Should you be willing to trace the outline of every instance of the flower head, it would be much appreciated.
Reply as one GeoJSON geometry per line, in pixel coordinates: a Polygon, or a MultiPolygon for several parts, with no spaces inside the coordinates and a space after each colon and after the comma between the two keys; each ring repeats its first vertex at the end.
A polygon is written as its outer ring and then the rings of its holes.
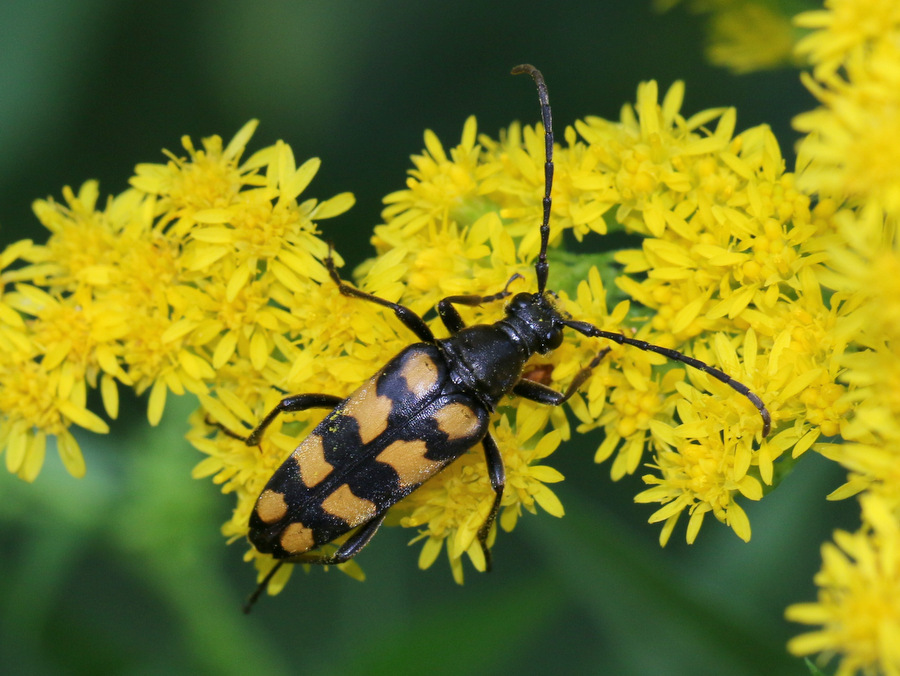
{"type": "Polygon", "coordinates": [[[805,81],[822,106],[795,118],[795,127],[808,133],[800,147],[798,186],[819,198],[823,223],[820,255],[827,266],[817,277],[833,290],[831,313],[824,314],[809,302],[795,318],[793,336],[807,336],[812,340],[824,340],[833,352],[831,358],[806,378],[810,385],[799,398],[809,419],[817,423],[824,434],[843,436],[844,443],[815,443],[811,447],[848,469],[848,481],[829,496],[832,500],[859,494],[863,525],[855,534],[840,531],[822,548],[823,566],[815,580],[820,589],[818,603],[795,604],[788,609],[788,619],[822,627],[793,639],[788,647],[798,656],[818,652],[841,655],[837,673],[900,673],[900,642],[897,537],[900,527],[900,425],[898,350],[900,327],[896,281],[899,268],[897,222],[900,206],[900,176],[895,169],[900,158],[895,141],[900,77],[900,14],[895,2],[833,0],[821,11],[801,14],[796,21],[815,30],[797,46],[814,68],[805,81]]]}
{"type": "Polygon", "coordinates": [[[835,543],[825,543],[822,548],[823,567],[814,577],[820,593],[816,602],[791,605],[786,613],[788,620],[822,627],[791,639],[788,648],[796,655],[820,653],[840,655],[837,674],[874,673],[892,674],[900,672],[900,548],[900,529],[895,511],[877,496],[868,496],[862,499],[863,528],[855,533],[835,532],[835,543]]]}
{"type": "MultiPolygon", "coordinates": [[[[797,60],[793,54],[795,31],[791,24],[791,18],[779,4],[757,0],[686,0],[683,4],[687,5],[691,13],[708,15],[706,56],[712,64],[728,68],[736,74],[784,66],[797,60]]],[[[659,11],[667,11],[681,0],[655,0],[654,4],[659,11]]]]}
{"type": "Polygon", "coordinates": [[[239,354],[248,366],[262,371],[277,338],[299,323],[286,308],[301,279],[326,275],[313,256],[322,256],[326,246],[315,238],[313,220],[337,215],[350,206],[352,199],[347,194],[319,204],[312,199],[298,205],[296,198],[316,172],[317,160],[296,168],[287,146],[277,144],[242,163],[240,157],[257,123],[251,121],[224,149],[218,136],[204,140],[204,150],[196,150],[188,138],[182,142],[190,158],[172,157],[168,165],[139,165],[132,188],[98,206],[99,189],[92,180],[75,192],[66,187],[63,205],[50,200],[35,201],[34,212],[52,234],[44,245],[21,242],[6,249],[1,260],[4,291],[0,321],[2,400],[0,404],[0,448],[6,448],[7,467],[30,481],[41,471],[47,436],[56,436],[65,465],[77,477],[85,472],[84,460],[68,428],[73,423],[96,432],[107,432],[107,424],[85,407],[87,387],[100,387],[107,416],[117,417],[119,385],[150,391],[148,416],[152,424],[161,419],[167,392],[206,394],[215,386],[217,368],[239,354]],[[26,264],[7,269],[17,259],[26,264]]]}
{"type": "MultiPolygon", "coordinates": [[[[830,368],[821,365],[828,341],[791,339],[792,323],[802,313],[825,325],[835,313],[823,305],[817,279],[821,267],[809,199],[796,190],[772,134],[762,126],[734,136],[735,112],[727,108],[682,115],[683,84],[677,82],[661,99],[655,82],[647,82],[617,123],[590,117],[566,129],[555,153],[556,175],[550,224],[550,284],[562,312],[605,331],[679,351],[724,370],[770,401],[780,433],[760,447],[760,413],[737,390],[656,353],[568,332],[561,347],[528,363],[524,375],[562,393],[592,363],[592,377],[568,400],[581,432],[601,427],[607,435],[595,452],[598,463],[610,457],[613,479],[635,472],[650,454],[654,472],[639,500],[659,502],[664,541],[684,508],[692,514],[687,537],[693,541],[707,511],[748,539],[751,529],[738,499],[758,499],[781,455],[815,432],[796,417],[814,405],[823,409],[821,427],[831,420],[830,368]],[[619,229],[642,237],[641,248],[586,256],[563,251],[566,230],[580,242],[619,229]]],[[[100,381],[108,414],[114,415],[118,384],[150,391],[149,418],[159,420],[168,392],[193,392],[201,401],[188,438],[206,457],[194,470],[236,497],[235,510],[222,531],[231,540],[245,537],[256,499],[276,469],[325,414],[317,409],[274,416],[255,448],[241,440],[289,393],[320,392],[346,397],[414,338],[388,307],[342,293],[323,263],[329,250],[318,234],[318,222],[349,209],[353,198],[345,193],[322,202],[300,198],[320,164],[315,159],[297,164],[290,148],[282,142],[241,158],[256,124],[250,122],[226,146],[217,136],[204,140],[200,149],[184,138],[185,157],[170,154],[167,164],[139,166],[131,188],[98,211],[95,184],[67,196],[67,207],[40,201],[35,210],[54,233],[47,245],[19,251],[30,264],[15,271],[20,285],[7,299],[28,328],[20,349],[39,344],[25,359],[51,372],[62,365],[55,391],[68,397],[64,419],[86,427],[95,423],[82,412],[85,387],[100,381]],[[76,328],[64,337],[62,322],[76,328]]],[[[373,239],[377,254],[354,271],[353,284],[372,295],[402,304],[424,317],[436,336],[447,335],[440,317],[429,313],[441,299],[456,295],[490,296],[533,289],[544,184],[544,131],[538,126],[511,125],[495,139],[480,134],[470,117],[456,146],[448,149],[429,131],[404,190],[390,194],[373,239]]],[[[464,555],[481,571],[487,563],[477,537],[496,497],[478,445],[393,508],[387,522],[419,530],[422,568],[445,550],[456,580],[462,581],[464,555]]],[[[498,525],[510,531],[525,512],[564,513],[551,485],[563,477],[550,466],[552,453],[572,432],[565,410],[513,397],[503,400],[489,429],[507,469],[498,525]]],[[[464,324],[493,323],[505,316],[502,302],[458,306],[464,324]]],[[[272,558],[251,548],[247,554],[263,575],[273,568],[272,558]]],[[[278,573],[271,590],[286,582],[288,573],[278,573]]],[[[355,564],[343,564],[346,573],[362,575],[355,564]]]]}

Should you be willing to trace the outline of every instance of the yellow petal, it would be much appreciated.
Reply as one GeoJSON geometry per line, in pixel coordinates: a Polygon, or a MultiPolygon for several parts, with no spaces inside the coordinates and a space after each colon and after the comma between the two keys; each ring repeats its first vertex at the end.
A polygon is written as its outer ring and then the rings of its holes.
{"type": "Polygon", "coordinates": [[[79,446],[75,438],[67,431],[65,431],[57,437],[57,446],[60,457],[67,471],[75,478],[82,478],[86,470],[84,459],[79,446]]]}
{"type": "Polygon", "coordinates": [[[167,393],[167,389],[163,380],[159,379],[154,382],[152,387],[148,404],[148,420],[151,426],[156,426],[161,419],[165,406],[167,393]]]}
{"type": "Polygon", "coordinates": [[[99,434],[105,434],[109,432],[109,427],[104,421],[95,414],[87,409],[79,406],[68,400],[63,400],[58,403],[58,408],[61,414],[74,423],[84,428],[99,434]]]}

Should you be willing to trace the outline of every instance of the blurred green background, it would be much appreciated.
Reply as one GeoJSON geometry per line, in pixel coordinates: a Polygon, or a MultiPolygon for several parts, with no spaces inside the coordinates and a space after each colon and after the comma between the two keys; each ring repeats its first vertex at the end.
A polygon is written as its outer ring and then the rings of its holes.
{"type": "MultiPolygon", "coordinates": [[[[444,558],[426,572],[417,570],[418,547],[405,547],[411,532],[385,528],[359,559],[369,579],[360,584],[336,572],[297,573],[281,596],[263,599],[247,618],[239,606],[254,585],[254,570],[241,561],[244,544],[227,547],[218,532],[233,503],[208,481],[193,481],[188,474],[201,456],[182,439],[192,402],[171,400],[161,427],[148,428],[144,401],[131,400],[107,437],[80,436],[89,472],[80,482],[66,475],[53,451],[34,486],[0,471],[0,674],[294,673],[341,674],[419,673],[804,674],[803,664],[785,655],[784,642],[801,629],[782,620],[786,604],[813,599],[820,544],[835,527],[854,528],[856,505],[825,503],[824,495],[841,483],[841,473],[810,453],[778,490],[760,504],[746,504],[755,535],[748,545],[710,519],[693,547],[683,545],[684,523],[665,550],[657,546],[659,527],[645,524],[654,507],[632,503],[642,484],[637,476],[615,484],[591,460],[597,437],[574,439],[554,455],[551,462],[569,478],[555,489],[568,511],[564,519],[528,516],[495,546],[495,571],[485,576],[468,569],[465,586],[455,586],[444,558]]],[[[232,135],[251,116],[262,120],[251,150],[284,138],[299,159],[319,155],[324,165],[307,194],[323,198],[348,189],[357,195],[357,207],[324,226],[352,266],[371,253],[367,241],[386,194],[403,186],[410,154],[420,152],[424,128],[434,129],[447,146],[457,143],[465,116],[476,113],[480,130],[492,134],[514,119],[538,121],[534,87],[507,71],[525,60],[541,68],[548,80],[557,130],[588,114],[615,118],[642,79],[657,78],[663,90],[675,79],[687,80],[686,112],[722,105],[737,106],[739,129],[768,121],[789,157],[796,138],[789,119],[813,105],[790,70],[736,77],[704,64],[702,23],[684,12],[656,16],[646,2],[289,2],[167,2],[38,0],[0,4],[0,243],[47,236],[30,211],[31,201],[98,177],[103,194],[123,191],[135,163],[163,161],[161,147],[180,152],[180,136],[232,135]]]]}

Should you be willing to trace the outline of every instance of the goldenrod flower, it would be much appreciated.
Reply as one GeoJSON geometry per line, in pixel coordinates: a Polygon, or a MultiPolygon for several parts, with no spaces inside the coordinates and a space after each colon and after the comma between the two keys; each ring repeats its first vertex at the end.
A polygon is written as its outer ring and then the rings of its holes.
{"type": "MultiPolygon", "coordinates": [[[[694,13],[708,15],[707,27],[708,39],[705,55],[712,64],[728,68],[736,74],[785,66],[797,61],[793,51],[796,38],[790,16],[780,11],[779,4],[762,0],[687,0],[683,3],[694,13]]],[[[679,4],[681,0],[655,0],[654,4],[658,11],[666,11],[679,4]]]]}
{"type": "Polygon", "coordinates": [[[130,189],[98,208],[99,189],[95,181],[86,182],[77,193],[64,188],[65,206],[49,200],[35,202],[35,213],[52,234],[46,245],[18,242],[2,253],[2,283],[16,286],[2,295],[0,333],[3,349],[0,361],[0,449],[6,449],[7,468],[32,481],[41,469],[47,435],[56,436],[65,465],[76,477],[84,473],[84,461],[68,428],[71,423],[99,432],[107,432],[107,424],[85,408],[87,387],[100,387],[107,416],[118,415],[118,384],[151,391],[147,416],[153,424],[161,418],[167,391],[205,395],[215,383],[217,368],[240,354],[254,370],[263,370],[277,337],[300,324],[280,302],[289,304],[299,269],[304,277],[326,275],[309,250],[322,255],[326,246],[315,238],[312,220],[340,214],[353,202],[348,194],[323,203],[295,201],[319,165],[314,159],[295,169],[290,151],[282,143],[260,152],[241,165],[239,159],[256,125],[251,121],[224,150],[218,136],[206,140],[202,151],[183,140],[191,160],[174,157],[168,165],[141,165],[130,189]],[[29,264],[7,270],[17,258],[29,264]]]}
{"type": "Polygon", "coordinates": [[[820,653],[840,655],[837,674],[842,676],[863,673],[900,674],[900,529],[893,506],[873,495],[862,499],[864,529],[853,534],[842,531],[835,532],[835,544],[825,543],[822,548],[823,567],[814,578],[819,589],[818,602],[795,604],[787,609],[786,615],[789,620],[814,625],[821,625],[821,629],[800,635],[791,640],[788,648],[797,655],[820,653]]]}
{"type": "Polygon", "coordinates": [[[900,147],[896,146],[900,76],[900,8],[893,2],[832,0],[824,10],[800,15],[797,23],[817,30],[798,44],[798,52],[808,57],[814,72],[804,80],[823,105],[795,119],[796,127],[808,133],[800,147],[798,186],[820,198],[820,253],[827,266],[817,277],[833,290],[831,317],[816,310],[798,317],[806,326],[817,315],[810,340],[826,339],[833,355],[827,363],[828,374],[798,398],[824,434],[841,434],[844,444],[816,444],[813,448],[847,468],[849,480],[828,497],[835,499],[859,495],[863,526],[855,533],[835,532],[835,543],[823,545],[823,566],[815,581],[820,587],[818,603],[795,604],[786,611],[789,619],[822,627],[793,639],[788,647],[796,654],[839,654],[838,673],[900,673],[900,562],[897,536],[900,529],[900,355],[896,346],[900,344],[900,242],[897,225],[900,214],[900,147]],[[835,373],[840,382],[830,382],[835,373]]]}
{"type": "Polygon", "coordinates": [[[795,17],[795,24],[814,31],[799,41],[796,48],[797,53],[806,58],[814,68],[813,73],[816,79],[827,80],[842,67],[869,57],[872,45],[887,46],[900,21],[900,7],[892,0],[826,0],[824,9],[804,12],[795,17]]]}
{"type": "MultiPolygon", "coordinates": [[[[659,502],[665,542],[682,510],[691,512],[687,538],[693,541],[708,511],[748,539],[751,527],[738,501],[759,498],[784,453],[808,450],[822,430],[831,435],[839,411],[830,328],[841,313],[822,304],[823,245],[814,238],[826,229],[784,168],[777,142],[765,126],[735,135],[736,111],[724,108],[682,115],[683,83],[677,83],[660,99],[656,83],[647,81],[616,123],[590,117],[565,130],[556,158],[550,282],[563,309],[579,320],[681,351],[720,367],[761,394],[773,413],[777,434],[760,445],[762,424],[754,405],[725,385],[648,352],[572,335],[553,354],[537,357],[527,372],[560,391],[604,348],[608,348],[589,382],[569,401],[580,431],[605,429],[594,460],[610,459],[613,479],[635,472],[650,453],[655,473],[639,500],[659,502]],[[559,250],[566,229],[579,241],[621,229],[643,236],[641,249],[583,257],[559,250]],[[613,254],[624,269],[616,278],[613,254]],[[817,327],[807,340],[795,334],[817,327]]],[[[203,140],[202,149],[183,138],[186,158],[170,154],[166,165],[139,165],[130,189],[98,210],[96,184],[65,193],[67,206],[39,201],[35,210],[54,234],[45,246],[20,245],[6,256],[31,263],[10,273],[21,286],[2,298],[14,312],[0,314],[3,339],[17,343],[30,369],[41,368],[60,381],[48,391],[64,394],[62,422],[99,427],[83,410],[84,389],[100,385],[108,415],[115,416],[118,385],[149,391],[150,422],[159,420],[168,392],[193,392],[201,401],[188,438],[206,456],[193,475],[211,478],[237,501],[223,532],[230,540],[244,538],[255,499],[276,468],[325,413],[314,410],[277,417],[256,448],[208,425],[210,420],[239,435],[256,426],[286,393],[320,392],[346,396],[414,338],[389,309],[341,294],[321,262],[327,253],[317,222],[344,212],[353,202],[347,193],[325,201],[299,199],[320,165],[315,159],[298,164],[288,146],[280,142],[241,159],[256,122],[250,122],[225,146],[217,136],[203,140]]],[[[513,124],[496,139],[478,134],[474,118],[468,119],[459,144],[448,151],[431,131],[404,190],[391,194],[373,239],[378,254],[357,269],[354,284],[424,315],[447,295],[532,290],[545,169],[542,127],[513,124]]],[[[481,571],[486,565],[476,537],[494,496],[479,445],[394,508],[387,522],[417,529],[423,568],[446,550],[455,579],[462,581],[464,554],[481,571]]],[[[510,397],[502,406],[491,429],[506,463],[507,481],[498,524],[509,531],[525,511],[563,515],[563,505],[548,485],[562,479],[548,457],[572,433],[565,411],[510,397]]],[[[466,324],[495,322],[504,314],[500,302],[459,309],[466,324]]],[[[247,550],[262,574],[272,568],[272,558],[247,550]]],[[[438,336],[447,332],[436,316],[428,321],[438,336]]],[[[353,562],[340,566],[348,574],[362,576],[353,562]]],[[[288,579],[284,571],[273,580],[273,592],[288,579]]],[[[21,456],[20,431],[10,460],[21,456]]]]}
{"type": "MultiPolygon", "coordinates": [[[[657,505],[652,517],[664,545],[684,514],[686,541],[694,542],[709,514],[747,541],[752,533],[745,502],[760,500],[805,452],[819,453],[845,467],[848,479],[829,498],[859,497],[863,522],[856,533],[839,532],[823,546],[818,601],[789,607],[787,617],[814,627],[788,645],[796,655],[838,654],[838,673],[900,673],[900,235],[900,10],[894,0],[827,0],[824,9],[799,15],[795,27],[811,31],[795,48],[813,70],[802,78],[821,105],[794,120],[803,137],[795,172],[786,168],[779,143],[765,124],[739,132],[737,111],[728,107],[683,113],[685,85],[678,81],[663,93],[653,81],[641,83],[617,121],[587,116],[558,133],[550,247],[550,285],[573,318],[681,352],[721,369],[759,395],[772,415],[773,433],[764,439],[758,411],[745,397],[709,375],[650,353],[573,334],[553,354],[536,356],[524,373],[562,392],[582,368],[608,347],[591,377],[563,410],[509,397],[490,424],[507,471],[497,530],[511,531],[525,512],[563,516],[552,455],[572,433],[603,429],[594,462],[609,461],[613,481],[641,470],[646,487],[634,500],[657,505]],[[619,230],[641,239],[635,249],[610,250],[602,236],[619,230]],[[573,239],[605,250],[591,256],[563,249],[573,239]]],[[[7,470],[30,482],[38,477],[51,437],[73,477],[87,471],[71,425],[105,434],[108,422],[87,408],[88,389],[100,389],[105,418],[116,418],[120,386],[149,393],[148,419],[159,422],[169,393],[193,393],[200,403],[187,438],[205,456],[193,470],[235,496],[235,511],[221,529],[228,541],[245,540],[251,511],[264,484],[325,413],[315,409],[276,417],[255,448],[234,437],[253,429],[286,393],[318,392],[346,396],[414,338],[387,308],[341,294],[322,262],[328,253],[319,225],[353,206],[349,192],[320,202],[305,195],[321,163],[315,158],[298,162],[289,146],[280,141],[244,158],[257,123],[251,120],[227,144],[214,135],[197,146],[187,137],[164,164],[139,164],[128,190],[102,201],[95,180],[33,205],[50,236],[46,243],[16,242],[0,252],[0,446],[7,470]]],[[[533,290],[544,182],[544,132],[540,125],[511,124],[496,137],[479,134],[474,116],[465,121],[459,142],[448,148],[429,130],[404,187],[390,194],[372,237],[375,255],[346,276],[356,286],[425,316],[436,336],[447,332],[432,308],[446,296],[533,290]]],[[[480,444],[393,508],[385,523],[413,529],[422,569],[446,552],[454,579],[462,583],[466,556],[477,571],[487,567],[477,536],[494,499],[480,444]]],[[[711,59],[739,71],[782,63],[796,34],[767,2],[723,0],[686,3],[712,15],[711,59]]],[[[466,324],[495,322],[504,315],[502,302],[459,308],[466,324]]],[[[264,576],[276,563],[249,546],[244,557],[264,576]]],[[[284,566],[268,585],[274,594],[286,583],[293,566],[284,566]]],[[[349,576],[363,577],[353,560],[338,567],[349,576]]]]}

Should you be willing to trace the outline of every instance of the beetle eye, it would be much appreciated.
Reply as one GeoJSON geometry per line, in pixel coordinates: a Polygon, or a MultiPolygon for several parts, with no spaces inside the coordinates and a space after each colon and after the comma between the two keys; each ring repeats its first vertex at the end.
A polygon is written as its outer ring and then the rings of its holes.
{"type": "Polygon", "coordinates": [[[554,350],[560,347],[563,341],[563,335],[562,331],[558,329],[554,329],[554,330],[551,334],[547,336],[547,344],[549,345],[550,349],[554,350]]]}
{"type": "Polygon", "coordinates": [[[554,350],[560,347],[563,341],[563,333],[560,327],[554,326],[544,335],[542,341],[544,349],[543,352],[544,353],[554,350]]]}

